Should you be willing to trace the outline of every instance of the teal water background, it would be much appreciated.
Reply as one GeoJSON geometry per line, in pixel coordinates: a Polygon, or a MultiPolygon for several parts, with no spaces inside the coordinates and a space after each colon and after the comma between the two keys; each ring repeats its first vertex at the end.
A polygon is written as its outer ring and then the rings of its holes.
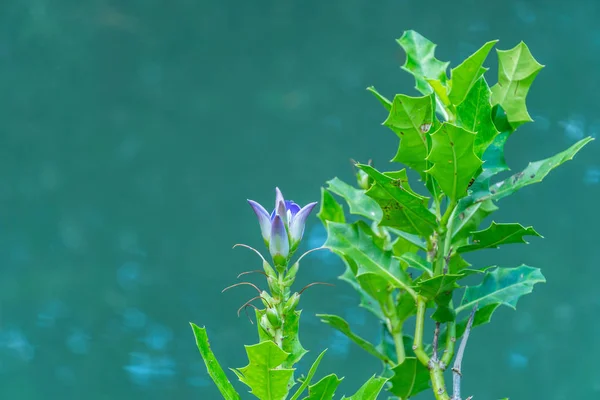
{"type": "MultiPolygon", "coordinates": [[[[411,76],[399,69],[405,58],[395,40],[407,29],[415,29],[438,44],[437,57],[456,65],[487,40],[500,39],[498,49],[509,49],[523,39],[545,68],[539,75],[527,100],[535,124],[524,125],[510,140],[505,154],[513,171],[562,150],[580,138],[600,132],[598,102],[600,55],[600,3],[594,0],[563,1],[264,1],[140,0],[130,1],[4,0],[0,5],[0,394],[0,399],[36,400],[49,399],[220,399],[198,355],[188,321],[207,326],[213,349],[225,368],[246,365],[243,345],[256,342],[255,327],[235,310],[254,294],[248,286],[220,294],[240,272],[261,267],[253,253],[230,247],[239,242],[261,247],[259,227],[245,199],[250,198],[271,206],[275,186],[300,204],[318,200],[325,181],[334,177],[353,180],[350,158],[391,169],[397,138],[382,126],[385,110],[364,88],[373,85],[390,98],[394,93],[416,94],[411,76]]],[[[598,237],[600,188],[600,151],[596,141],[546,179],[501,202],[495,220],[533,225],[546,239],[532,239],[530,244],[486,252],[470,261],[514,267],[522,263],[543,268],[548,281],[520,302],[517,312],[502,308],[489,325],[474,330],[465,357],[463,392],[479,399],[600,399],[600,313],[598,237]]],[[[352,289],[336,278],[344,269],[335,257],[313,255],[302,266],[298,287],[317,279],[337,286],[309,288],[302,300],[301,339],[310,352],[301,369],[324,347],[330,348],[319,371],[347,376],[338,394],[350,394],[381,366],[316,318],[316,312],[344,315],[359,334],[376,341],[376,321],[362,309],[352,289]]],[[[324,232],[314,215],[308,223],[304,248],[322,244],[324,232]]],[[[496,80],[495,54],[488,61],[491,84],[496,80]]]]}

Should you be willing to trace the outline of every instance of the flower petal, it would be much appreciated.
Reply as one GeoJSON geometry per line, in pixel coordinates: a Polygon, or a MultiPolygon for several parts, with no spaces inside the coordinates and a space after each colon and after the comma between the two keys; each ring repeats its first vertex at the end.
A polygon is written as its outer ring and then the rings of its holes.
{"type": "Polygon", "coordinates": [[[287,259],[289,252],[289,242],[287,232],[283,221],[279,215],[276,215],[273,220],[271,228],[269,249],[272,256],[275,262],[277,258],[282,258],[287,259]]]}
{"type": "MultiPolygon", "coordinates": [[[[277,205],[276,209],[275,209],[274,213],[282,219],[283,223],[287,226],[289,222],[287,210],[285,205],[285,201],[280,201],[277,205]]],[[[275,215],[271,214],[271,218],[273,221],[274,216],[275,215]]]]}
{"type": "Polygon", "coordinates": [[[289,200],[286,200],[285,203],[286,209],[288,213],[288,219],[291,220],[290,215],[292,218],[301,210],[300,206],[293,201],[289,200]]]}
{"type": "Polygon", "coordinates": [[[278,187],[275,188],[276,193],[275,208],[275,210],[277,210],[279,203],[282,202],[285,204],[285,200],[282,194],[282,193],[278,187]]]}
{"type": "Polygon", "coordinates": [[[313,208],[316,206],[317,202],[313,202],[303,207],[295,216],[292,220],[290,226],[290,237],[294,247],[299,243],[303,236],[306,221],[313,208]]]}
{"type": "Polygon", "coordinates": [[[262,236],[266,243],[269,243],[271,232],[271,220],[268,213],[263,206],[256,202],[252,200],[247,200],[250,205],[254,211],[259,221],[262,236]]]}

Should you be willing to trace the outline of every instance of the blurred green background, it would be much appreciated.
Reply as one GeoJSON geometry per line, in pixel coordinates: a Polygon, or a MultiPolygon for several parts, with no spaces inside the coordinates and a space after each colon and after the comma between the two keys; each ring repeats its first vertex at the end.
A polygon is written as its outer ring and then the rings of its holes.
{"type": "MultiPolygon", "coordinates": [[[[255,327],[235,310],[254,294],[248,286],[221,294],[240,272],[261,267],[253,253],[230,247],[239,241],[262,248],[259,228],[246,198],[271,206],[275,186],[301,205],[319,199],[322,184],[335,176],[352,181],[351,158],[393,170],[387,162],[395,153],[397,137],[380,125],[386,115],[380,104],[364,89],[372,84],[390,98],[396,93],[416,94],[411,76],[399,69],[405,57],[394,40],[413,28],[438,44],[437,57],[456,65],[486,41],[500,38],[499,49],[509,49],[524,39],[544,68],[531,90],[527,105],[537,123],[524,125],[510,140],[505,154],[513,171],[558,152],[582,137],[600,132],[598,101],[600,55],[600,4],[596,1],[373,1],[39,0],[3,0],[0,5],[0,399],[219,399],[197,352],[188,321],[207,326],[214,351],[225,368],[246,365],[243,345],[256,342],[255,327]]],[[[600,318],[598,235],[600,187],[600,153],[595,142],[541,183],[502,201],[494,220],[534,226],[546,239],[533,239],[531,244],[487,252],[472,262],[514,266],[524,263],[542,268],[549,282],[521,301],[517,312],[502,308],[490,324],[475,330],[467,348],[463,392],[479,399],[600,399],[600,318]]],[[[297,287],[318,279],[337,286],[310,288],[303,297],[301,335],[305,347],[312,350],[299,368],[303,369],[324,346],[330,349],[320,367],[320,374],[335,372],[346,377],[339,393],[350,393],[381,368],[377,361],[317,320],[315,312],[342,314],[362,336],[377,340],[375,320],[358,306],[357,295],[336,277],[344,270],[337,258],[317,253],[304,261],[297,287]]],[[[304,248],[324,242],[324,232],[314,214],[307,226],[304,248]]],[[[496,55],[488,60],[490,84],[496,81],[496,55]]]]}

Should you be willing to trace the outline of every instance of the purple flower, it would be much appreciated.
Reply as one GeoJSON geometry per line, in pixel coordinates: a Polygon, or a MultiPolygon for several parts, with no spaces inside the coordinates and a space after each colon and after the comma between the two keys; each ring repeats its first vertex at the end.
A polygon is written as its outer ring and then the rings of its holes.
{"type": "Polygon", "coordinates": [[[297,248],[303,236],[306,220],[308,216],[317,203],[314,202],[307,205],[302,208],[293,201],[285,200],[279,188],[276,188],[276,198],[274,210],[269,214],[263,206],[252,200],[248,200],[255,213],[258,218],[263,238],[276,264],[281,265],[285,265],[291,255],[297,248]]]}

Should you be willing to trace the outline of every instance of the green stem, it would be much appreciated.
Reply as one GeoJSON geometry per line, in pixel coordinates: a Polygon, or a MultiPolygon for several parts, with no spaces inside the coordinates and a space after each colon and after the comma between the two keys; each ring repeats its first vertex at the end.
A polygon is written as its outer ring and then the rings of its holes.
{"type": "Polygon", "coordinates": [[[387,328],[394,341],[397,359],[397,364],[403,363],[406,356],[404,346],[402,330],[402,321],[398,317],[397,310],[395,304],[393,293],[389,293],[387,299],[387,304],[383,308],[383,312],[387,319],[387,328]]]}
{"type": "Polygon", "coordinates": [[[396,332],[392,334],[396,350],[397,360],[397,364],[402,364],[404,361],[406,356],[405,353],[403,339],[402,332],[401,330],[396,332]]]}
{"type": "Polygon", "coordinates": [[[455,321],[450,321],[452,322],[448,322],[447,327],[446,345],[445,348],[444,353],[441,360],[441,366],[444,370],[449,365],[454,355],[455,346],[456,338],[456,325],[455,321]]]}
{"type": "Polygon", "coordinates": [[[437,276],[444,273],[444,265],[446,258],[449,254],[452,237],[452,228],[454,220],[453,216],[457,205],[457,201],[450,201],[440,223],[440,227],[438,233],[438,245],[434,270],[434,275],[437,276]],[[439,246],[443,241],[443,247],[439,246]]]}
{"type": "Polygon", "coordinates": [[[441,367],[438,363],[434,363],[430,371],[430,375],[432,384],[432,389],[434,393],[436,400],[452,400],[446,390],[444,377],[443,373],[443,369],[441,367]]]}
{"type": "Polygon", "coordinates": [[[423,343],[424,323],[426,308],[426,301],[420,294],[417,298],[417,307],[416,322],[414,340],[413,345],[413,349],[418,360],[425,366],[429,368],[430,359],[423,347],[423,343]]]}

